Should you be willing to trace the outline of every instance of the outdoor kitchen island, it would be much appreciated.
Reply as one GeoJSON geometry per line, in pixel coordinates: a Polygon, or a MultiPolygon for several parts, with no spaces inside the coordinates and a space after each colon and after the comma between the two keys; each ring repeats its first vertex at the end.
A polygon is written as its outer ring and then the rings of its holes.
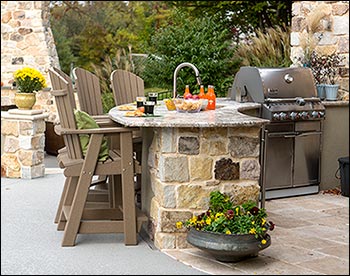
{"type": "Polygon", "coordinates": [[[155,108],[154,117],[126,117],[124,112],[115,107],[109,111],[109,115],[112,120],[126,126],[141,128],[143,143],[141,200],[142,210],[149,216],[149,224],[146,230],[158,249],[184,248],[189,247],[186,241],[186,229],[176,229],[176,222],[188,219],[193,213],[198,214],[208,209],[209,193],[215,189],[230,194],[235,203],[239,204],[249,199],[258,201],[260,192],[259,180],[260,174],[260,131],[269,120],[247,115],[240,112],[254,114],[259,107],[257,103],[239,103],[227,98],[217,98],[216,110],[204,111],[197,113],[179,113],[175,111],[168,111],[163,102],[159,103],[155,108]]]}

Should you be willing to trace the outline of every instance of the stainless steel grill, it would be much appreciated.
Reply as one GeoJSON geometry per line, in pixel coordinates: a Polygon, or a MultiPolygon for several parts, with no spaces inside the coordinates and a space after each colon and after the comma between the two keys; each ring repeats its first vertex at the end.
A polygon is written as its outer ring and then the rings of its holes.
{"type": "Polygon", "coordinates": [[[239,102],[253,102],[262,103],[259,112],[259,116],[271,120],[262,131],[261,140],[261,184],[263,191],[264,200],[267,199],[315,193],[319,193],[320,171],[321,141],[325,108],[317,95],[312,73],[309,68],[271,68],[241,67],[235,78],[232,89],[231,98],[239,102]]]}

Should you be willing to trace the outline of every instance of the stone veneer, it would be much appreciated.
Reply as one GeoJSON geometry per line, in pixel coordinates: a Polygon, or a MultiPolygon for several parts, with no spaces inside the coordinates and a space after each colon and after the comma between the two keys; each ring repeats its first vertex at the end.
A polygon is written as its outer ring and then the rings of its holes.
{"type": "Polygon", "coordinates": [[[35,68],[41,72],[46,80],[48,88],[37,93],[37,100],[33,109],[41,109],[49,113],[48,121],[54,121],[57,115],[55,105],[49,92],[51,84],[48,72],[48,68],[54,66],[59,68],[59,62],[53,37],[49,23],[49,1],[1,1],[1,77],[4,87],[1,87],[1,106],[8,106],[14,104],[14,95],[17,89],[12,89],[13,74],[16,70],[27,66],[35,68]]]}
{"type": "Polygon", "coordinates": [[[224,127],[202,128],[154,128],[154,138],[149,149],[148,164],[150,171],[151,186],[154,195],[151,201],[149,232],[154,241],[156,247],[162,249],[182,248],[191,247],[186,241],[186,229],[176,229],[176,221],[184,221],[193,215],[201,213],[208,208],[210,191],[217,190],[228,193],[236,204],[240,204],[249,199],[258,202],[260,190],[259,182],[260,170],[259,160],[260,140],[260,125],[250,127],[224,127]]]}
{"type": "Polygon", "coordinates": [[[1,80],[5,86],[11,86],[10,82],[13,78],[13,72],[25,66],[33,67],[43,73],[49,87],[51,86],[48,70],[51,66],[59,67],[59,63],[55,45],[49,22],[49,1],[1,1],[1,80]]]}
{"type": "Polygon", "coordinates": [[[45,170],[44,162],[45,128],[45,120],[49,115],[38,110],[34,111],[19,111],[14,109],[7,112],[1,112],[1,131],[2,139],[4,139],[4,152],[1,156],[1,167],[5,177],[12,178],[21,178],[30,179],[44,176],[45,170]],[[15,112],[17,113],[11,113],[11,111],[15,112]]]}
{"type": "Polygon", "coordinates": [[[341,89],[349,92],[349,1],[293,1],[292,12],[293,16],[292,21],[291,43],[292,47],[291,52],[291,58],[293,60],[302,55],[302,49],[300,45],[300,36],[303,31],[303,26],[308,15],[316,9],[321,4],[325,5],[325,10],[327,17],[322,22],[324,29],[323,35],[316,48],[319,52],[329,54],[336,52],[345,57],[345,61],[344,61],[340,71],[341,73],[341,79],[339,80],[340,88],[341,89]]]}

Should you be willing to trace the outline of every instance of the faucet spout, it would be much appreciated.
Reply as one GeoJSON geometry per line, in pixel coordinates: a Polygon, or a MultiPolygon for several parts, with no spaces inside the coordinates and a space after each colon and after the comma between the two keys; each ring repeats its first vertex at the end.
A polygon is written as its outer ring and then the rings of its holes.
{"type": "Polygon", "coordinates": [[[199,71],[192,63],[184,62],[186,63],[182,63],[177,66],[174,72],[173,85],[173,98],[175,98],[177,93],[176,89],[177,85],[177,76],[180,69],[184,67],[189,67],[193,69],[195,73],[195,75],[198,85],[201,85],[202,83],[199,73],[199,71]]]}

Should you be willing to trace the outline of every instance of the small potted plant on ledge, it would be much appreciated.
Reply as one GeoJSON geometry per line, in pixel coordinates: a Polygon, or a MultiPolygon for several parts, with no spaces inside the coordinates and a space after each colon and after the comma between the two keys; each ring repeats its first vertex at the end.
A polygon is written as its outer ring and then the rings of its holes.
{"type": "Polygon", "coordinates": [[[310,61],[310,67],[312,71],[313,75],[315,79],[318,96],[322,99],[326,98],[326,100],[337,100],[337,93],[340,85],[336,83],[339,77],[339,67],[344,57],[342,57],[338,54],[334,53],[330,55],[320,55],[315,51],[313,51],[310,61]]]}
{"type": "Polygon", "coordinates": [[[236,262],[251,257],[257,256],[258,252],[270,246],[271,242],[271,237],[267,232],[274,229],[274,225],[272,221],[267,221],[267,214],[265,208],[258,208],[254,201],[248,201],[240,205],[234,205],[230,199],[229,196],[218,191],[213,191],[210,195],[209,209],[205,212],[199,215],[193,217],[184,222],[177,222],[177,228],[181,228],[185,226],[188,230],[187,240],[190,244],[203,250],[209,253],[216,259],[223,262],[236,262]]]}
{"type": "Polygon", "coordinates": [[[45,87],[46,87],[46,83],[45,79],[41,73],[37,70],[33,68],[27,67],[22,68],[14,72],[14,81],[16,82],[16,86],[18,90],[15,95],[14,101],[19,110],[31,110],[36,101],[36,95],[33,91],[38,91],[45,87]]]}
{"type": "Polygon", "coordinates": [[[325,95],[325,89],[324,89],[326,82],[326,75],[327,75],[325,66],[327,58],[325,55],[321,56],[318,55],[316,51],[313,51],[310,58],[310,67],[315,80],[317,92],[318,97],[322,100],[324,100],[326,96],[325,95]]]}
{"type": "Polygon", "coordinates": [[[343,58],[339,56],[339,54],[334,53],[331,55],[327,55],[326,58],[325,68],[326,72],[326,83],[325,88],[326,100],[330,100],[333,101],[337,100],[337,97],[339,86],[340,85],[335,82],[338,80],[339,76],[339,67],[343,59],[343,58]]]}

